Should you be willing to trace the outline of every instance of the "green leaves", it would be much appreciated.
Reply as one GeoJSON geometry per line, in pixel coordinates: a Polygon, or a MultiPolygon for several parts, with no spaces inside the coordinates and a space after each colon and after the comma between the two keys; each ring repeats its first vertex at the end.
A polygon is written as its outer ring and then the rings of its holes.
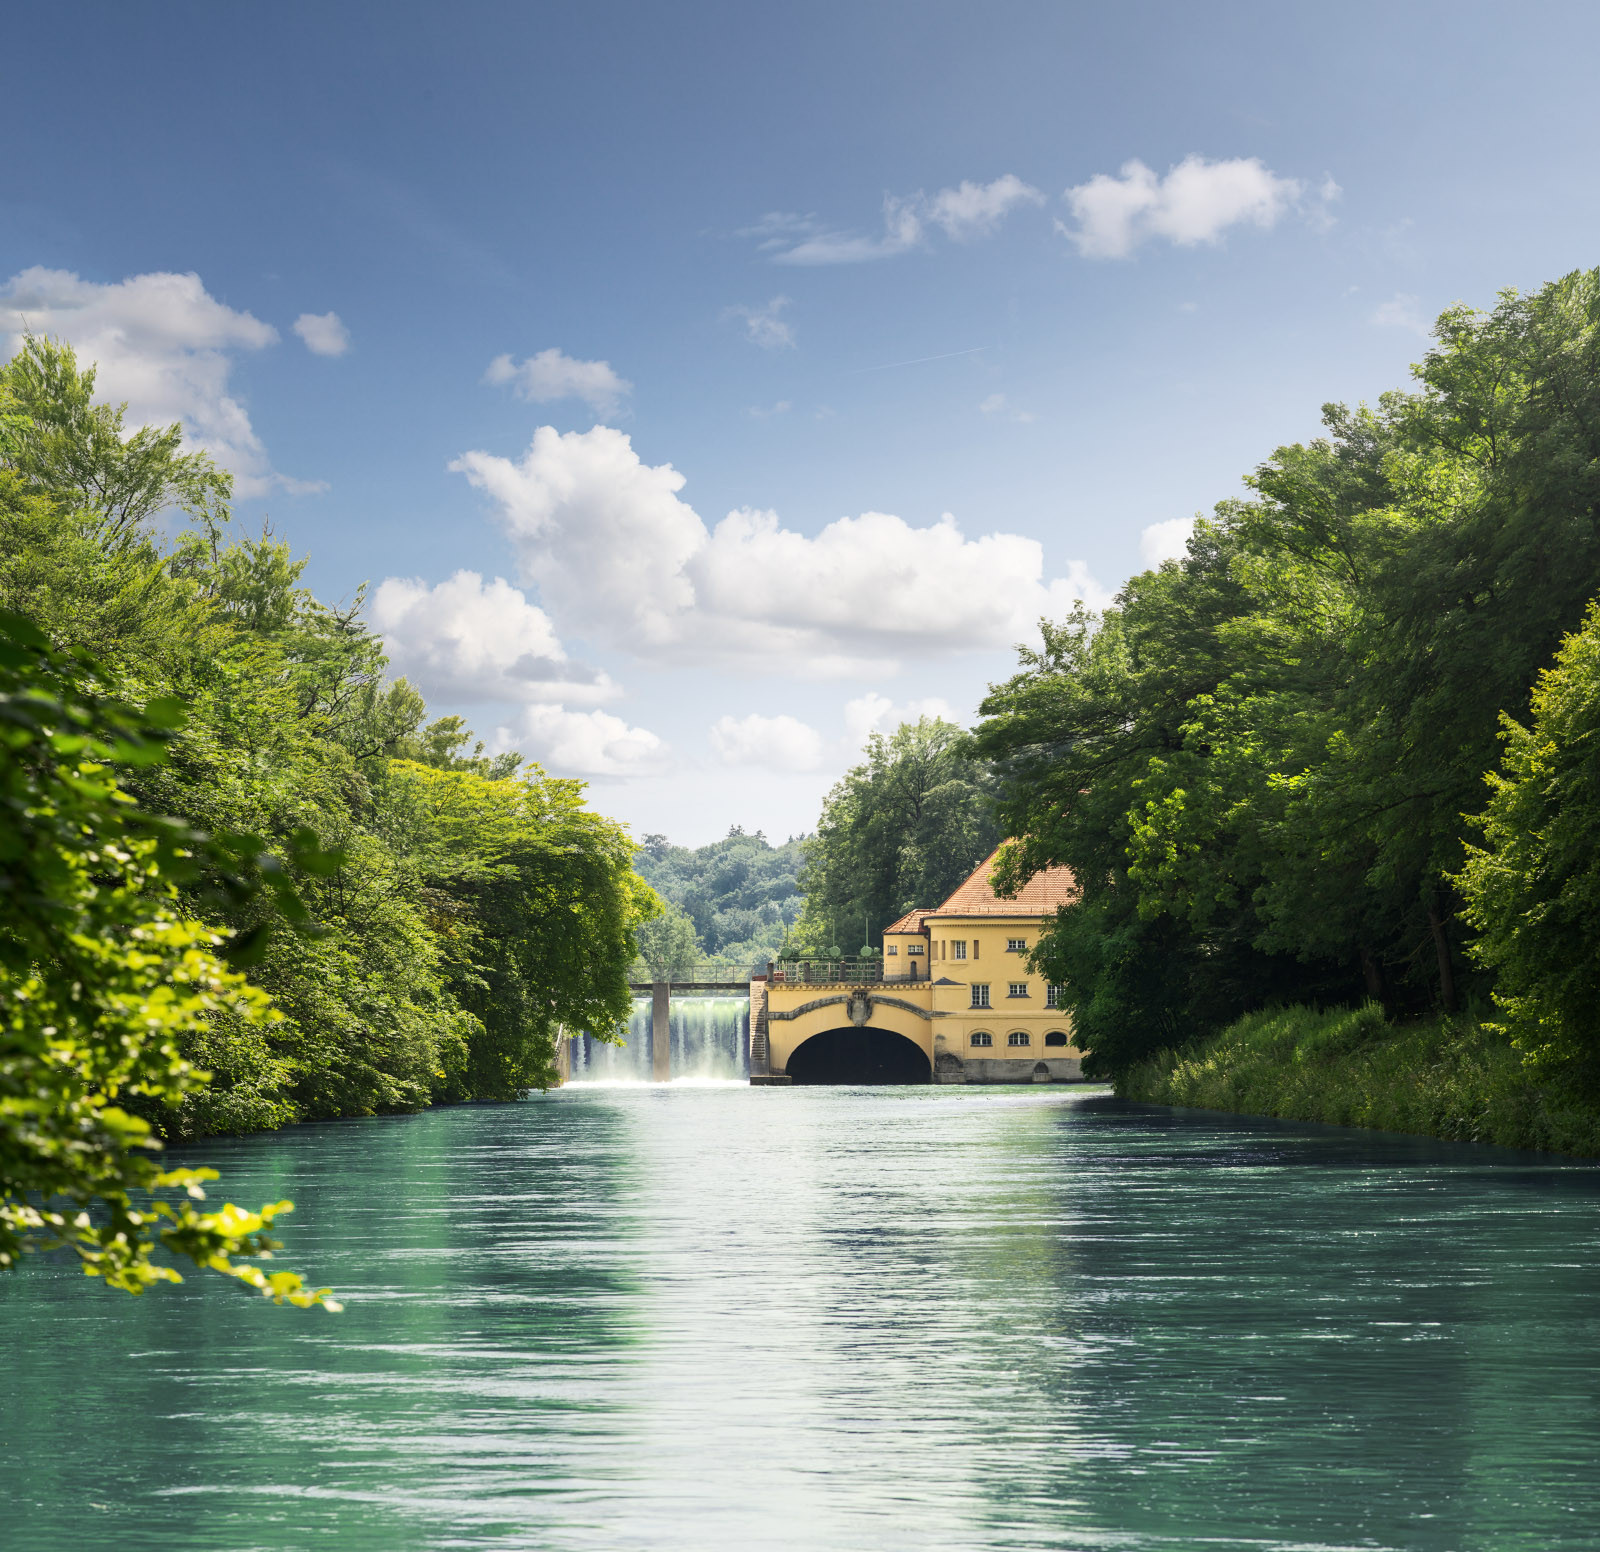
{"type": "Polygon", "coordinates": [[[977,748],[995,764],[1013,877],[1055,862],[1077,871],[1084,898],[1057,929],[1061,960],[1052,978],[1087,977],[1069,993],[1102,1014],[1098,1050],[1113,1054],[1153,1005],[1113,968],[1128,957],[1087,953],[1084,934],[1139,948],[1141,973],[1182,984],[1197,1007],[1227,999],[1238,1013],[1276,994],[1286,958],[1302,963],[1300,992],[1382,997],[1392,1011],[1452,1005],[1457,986],[1453,883],[1482,772],[1496,761],[1499,717],[1523,718],[1532,681],[1600,586],[1600,272],[1585,272],[1524,298],[1508,293],[1490,314],[1455,308],[1443,316],[1413,394],[1385,394],[1376,410],[1325,406],[1326,437],[1278,449],[1246,481],[1253,499],[1223,503],[1197,528],[1185,559],[1134,578],[1100,621],[1081,614],[1045,632],[1045,646],[987,700],[977,748]]]}
{"type": "Polygon", "coordinates": [[[231,1206],[210,1215],[194,1209],[203,1171],[161,1172],[152,1155],[160,1146],[148,1121],[125,1108],[126,1100],[178,1104],[206,1081],[179,1049],[221,1015],[258,1027],[275,1017],[268,1000],[220,957],[226,935],[179,912],[176,879],[203,841],[136,810],[105,763],[123,751],[164,753],[163,728],[146,723],[130,706],[100,694],[93,667],[81,657],[52,652],[30,623],[0,612],[0,809],[7,821],[0,829],[0,1267],[12,1267],[29,1251],[67,1247],[89,1273],[128,1293],[180,1275],[153,1255],[161,1248],[227,1274],[282,1303],[329,1303],[292,1273],[266,1274],[250,1262],[275,1248],[264,1231],[284,1203],[250,1214],[231,1206]]]}

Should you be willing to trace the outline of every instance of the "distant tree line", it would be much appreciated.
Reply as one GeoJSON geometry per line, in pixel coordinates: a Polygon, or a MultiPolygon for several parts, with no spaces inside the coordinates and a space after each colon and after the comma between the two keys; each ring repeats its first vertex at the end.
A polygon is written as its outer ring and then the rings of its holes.
{"type": "Polygon", "coordinates": [[[661,834],[644,836],[637,862],[638,870],[664,901],[663,913],[640,928],[640,952],[652,975],[669,976],[697,963],[721,963],[732,973],[748,973],[778,955],[802,908],[800,876],[805,841],[792,837],[776,847],[759,831],[749,834],[735,824],[723,839],[695,849],[673,845],[661,834]]]}

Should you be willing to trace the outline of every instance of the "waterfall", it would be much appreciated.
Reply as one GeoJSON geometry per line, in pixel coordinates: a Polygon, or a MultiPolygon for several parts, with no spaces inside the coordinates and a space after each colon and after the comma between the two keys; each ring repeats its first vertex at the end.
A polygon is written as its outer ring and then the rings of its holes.
{"type": "MultiPolygon", "coordinates": [[[[674,996],[670,1003],[671,1076],[673,1080],[740,1080],[748,1077],[748,1000],[742,996],[674,996]]],[[[633,1003],[624,1045],[614,1046],[583,1035],[571,1041],[571,1083],[632,1081],[647,1082],[651,1080],[651,998],[637,995],[633,1003]]]]}

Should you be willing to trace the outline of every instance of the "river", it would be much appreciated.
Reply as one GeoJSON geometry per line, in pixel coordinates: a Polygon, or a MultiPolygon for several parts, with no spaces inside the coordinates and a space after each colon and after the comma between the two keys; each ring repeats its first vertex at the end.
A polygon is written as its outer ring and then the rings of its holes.
{"type": "Polygon", "coordinates": [[[1,1281],[5,1552],[129,1549],[696,1549],[1094,1549],[1469,1552],[1594,1552],[1600,1533],[1600,1169],[1582,1163],[1387,1136],[1131,1107],[1092,1089],[780,1089],[688,1082],[576,1086],[522,1103],[303,1128],[207,1146],[235,1200],[296,1199],[285,1262],[337,1287],[347,1313],[280,1311],[207,1276],[130,1301],[55,1263],[1,1281]]]}

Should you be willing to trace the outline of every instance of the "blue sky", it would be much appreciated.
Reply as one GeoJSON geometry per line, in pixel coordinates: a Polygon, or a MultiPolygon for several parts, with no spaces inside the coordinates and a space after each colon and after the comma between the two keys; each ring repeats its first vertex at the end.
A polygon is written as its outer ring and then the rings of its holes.
{"type": "Polygon", "coordinates": [[[327,597],[370,583],[374,622],[436,711],[464,711],[486,738],[592,780],[598,807],[691,844],[741,824],[779,837],[806,829],[868,729],[929,708],[967,720],[1039,613],[1108,598],[1278,443],[1315,434],[1319,405],[1401,386],[1437,310],[1600,262],[1598,8],[1488,5],[857,4],[78,6],[13,9],[0,188],[0,329],[45,328],[101,360],[103,386],[141,417],[176,420],[238,472],[240,524],[271,524],[311,559],[307,578],[327,597]]]}

